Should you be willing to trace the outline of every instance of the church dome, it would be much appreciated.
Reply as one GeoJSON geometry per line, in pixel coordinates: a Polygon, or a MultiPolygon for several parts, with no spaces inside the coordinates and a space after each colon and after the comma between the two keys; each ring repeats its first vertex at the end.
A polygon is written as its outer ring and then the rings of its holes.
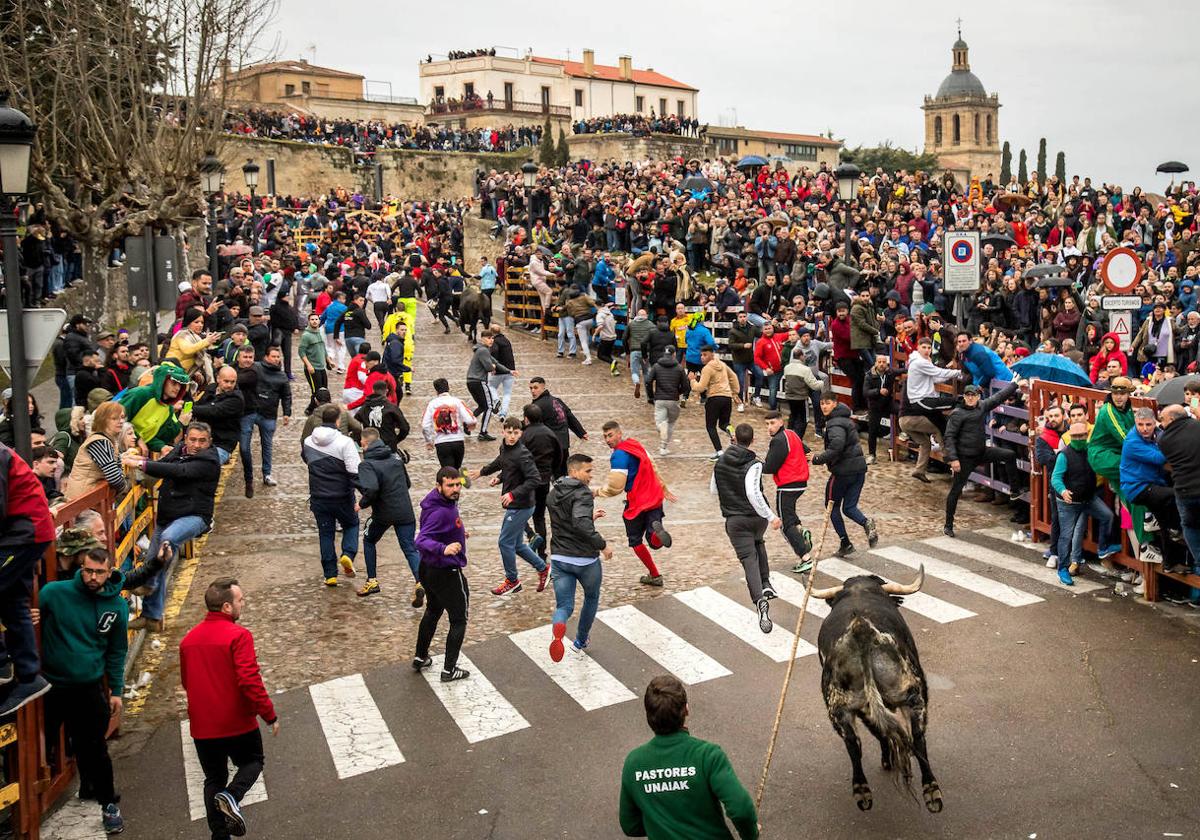
{"type": "Polygon", "coordinates": [[[944,79],[937,91],[936,98],[940,99],[967,95],[982,97],[986,96],[985,88],[977,76],[968,69],[955,69],[944,79]]]}

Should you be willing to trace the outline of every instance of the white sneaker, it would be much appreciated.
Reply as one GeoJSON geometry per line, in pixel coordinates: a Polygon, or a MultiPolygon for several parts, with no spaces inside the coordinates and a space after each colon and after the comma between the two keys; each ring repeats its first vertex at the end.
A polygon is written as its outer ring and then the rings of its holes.
{"type": "Polygon", "coordinates": [[[757,407],[761,407],[762,403],[761,398],[757,396],[753,398],[753,404],[757,407]]]}
{"type": "Polygon", "coordinates": [[[669,454],[669,450],[665,447],[660,447],[659,450],[659,455],[661,456],[665,456],[669,454]]]}
{"type": "Polygon", "coordinates": [[[1057,568],[1058,563],[1059,559],[1056,555],[1050,555],[1046,560],[1046,568],[1054,569],[1057,568]]]}
{"type": "Polygon", "coordinates": [[[592,364],[593,363],[591,358],[586,358],[582,363],[582,365],[588,366],[592,364]]]}
{"type": "Polygon", "coordinates": [[[1139,559],[1146,563],[1163,564],[1163,557],[1160,551],[1154,545],[1146,545],[1141,548],[1139,559]]]}
{"type": "Polygon", "coordinates": [[[739,403],[736,410],[739,413],[744,413],[745,409],[745,407],[744,403],[739,403]]]}

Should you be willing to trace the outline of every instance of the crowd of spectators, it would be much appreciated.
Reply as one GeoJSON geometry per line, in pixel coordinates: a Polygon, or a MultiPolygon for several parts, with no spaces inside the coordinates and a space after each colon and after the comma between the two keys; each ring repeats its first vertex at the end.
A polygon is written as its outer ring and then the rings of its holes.
{"type": "Polygon", "coordinates": [[[607,133],[627,133],[636,136],[647,136],[651,134],[668,134],[695,137],[701,137],[707,134],[707,124],[702,126],[698,119],[690,117],[679,117],[674,115],[656,116],[653,109],[649,116],[638,114],[622,114],[575,120],[572,125],[573,133],[578,134],[607,133]]]}

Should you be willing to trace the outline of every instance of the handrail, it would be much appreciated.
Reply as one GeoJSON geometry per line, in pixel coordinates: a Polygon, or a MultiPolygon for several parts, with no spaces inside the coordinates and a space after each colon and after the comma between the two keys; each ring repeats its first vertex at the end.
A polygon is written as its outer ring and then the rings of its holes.
{"type": "Polygon", "coordinates": [[[549,105],[538,102],[531,102],[494,98],[490,101],[482,98],[470,101],[442,102],[433,101],[428,105],[427,115],[453,114],[457,115],[481,112],[547,114],[555,116],[570,117],[570,110],[569,106],[549,105]]]}

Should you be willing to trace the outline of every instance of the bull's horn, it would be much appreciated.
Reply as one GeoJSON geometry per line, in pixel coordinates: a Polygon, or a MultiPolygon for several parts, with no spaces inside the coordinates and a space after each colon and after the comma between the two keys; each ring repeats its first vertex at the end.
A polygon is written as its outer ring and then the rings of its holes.
{"type": "Polygon", "coordinates": [[[908,585],[901,584],[892,582],[886,583],[882,586],[883,591],[891,595],[910,595],[915,593],[921,589],[924,579],[924,568],[922,563],[919,569],[918,575],[914,582],[908,585]]]}
{"type": "Polygon", "coordinates": [[[811,598],[826,600],[834,597],[843,590],[843,585],[837,585],[839,586],[823,589],[815,589],[811,591],[811,598]]]}

